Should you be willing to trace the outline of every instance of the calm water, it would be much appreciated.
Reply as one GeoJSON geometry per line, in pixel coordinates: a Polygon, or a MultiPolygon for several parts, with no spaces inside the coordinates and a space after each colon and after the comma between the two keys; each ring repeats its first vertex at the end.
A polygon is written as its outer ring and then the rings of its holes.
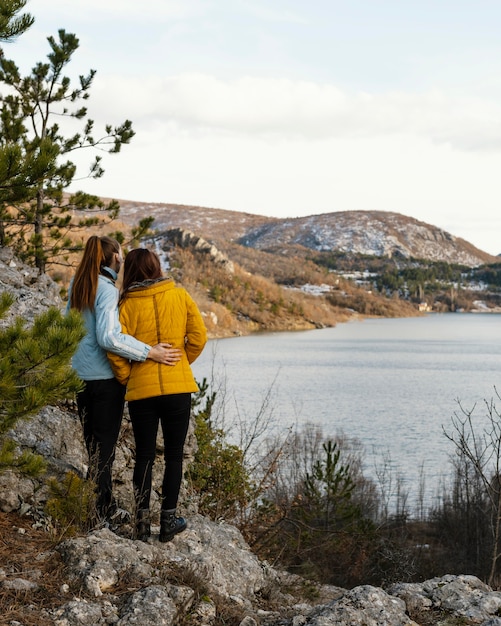
{"type": "Polygon", "coordinates": [[[422,465],[424,470],[427,503],[432,501],[440,484],[451,475],[449,458],[454,449],[443,433],[443,426],[450,430],[451,416],[459,410],[458,399],[467,410],[475,407],[474,417],[485,424],[484,401],[495,397],[495,386],[501,390],[501,314],[444,314],[416,318],[373,320],[340,324],[336,328],[292,333],[274,333],[211,341],[193,368],[197,379],[223,379],[226,387],[226,413],[229,420],[240,418],[251,421],[258,412],[266,393],[273,383],[273,394],[270,405],[279,428],[309,422],[320,425],[326,437],[341,433],[361,440],[365,451],[365,474],[373,477],[385,458],[390,457],[394,474],[402,477],[409,492],[411,507],[416,496],[422,465]]]}

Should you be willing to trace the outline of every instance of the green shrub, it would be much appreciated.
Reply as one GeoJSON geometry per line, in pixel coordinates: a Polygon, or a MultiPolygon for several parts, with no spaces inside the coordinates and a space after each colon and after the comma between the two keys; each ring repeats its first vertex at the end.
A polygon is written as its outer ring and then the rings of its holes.
{"type": "MultiPolygon", "coordinates": [[[[9,432],[19,420],[29,418],[46,405],[56,403],[73,395],[81,386],[81,382],[70,366],[70,359],[85,332],[81,316],[77,311],[64,316],[55,306],[36,317],[32,325],[28,327],[25,319],[18,316],[13,323],[0,329],[0,470],[14,468],[32,475],[43,468],[43,461],[35,459],[35,455],[28,453],[18,454],[9,436],[9,432]]],[[[9,293],[3,291],[0,295],[0,318],[4,317],[15,300],[9,293]]]]}
{"type": "Polygon", "coordinates": [[[0,472],[5,469],[18,469],[25,475],[34,477],[39,475],[46,469],[46,463],[42,456],[36,454],[29,451],[24,451],[20,454],[15,442],[9,439],[5,439],[0,446],[0,472]]]}
{"type": "Polygon", "coordinates": [[[56,526],[60,530],[62,535],[71,536],[80,531],[85,531],[90,528],[95,517],[95,486],[93,482],[81,478],[74,472],[68,472],[62,482],[52,478],[48,483],[50,497],[46,504],[46,511],[52,518],[56,526]]]}
{"type": "Polygon", "coordinates": [[[235,521],[251,499],[253,495],[253,484],[248,471],[245,466],[244,453],[239,447],[227,442],[225,432],[221,429],[214,426],[211,416],[216,394],[208,394],[208,382],[204,379],[200,386],[200,391],[194,395],[193,406],[198,409],[204,401],[203,408],[199,409],[195,416],[196,424],[195,432],[198,448],[194,461],[187,471],[187,476],[193,489],[199,496],[199,512],[214,520],[222,518],[235,521]]]}

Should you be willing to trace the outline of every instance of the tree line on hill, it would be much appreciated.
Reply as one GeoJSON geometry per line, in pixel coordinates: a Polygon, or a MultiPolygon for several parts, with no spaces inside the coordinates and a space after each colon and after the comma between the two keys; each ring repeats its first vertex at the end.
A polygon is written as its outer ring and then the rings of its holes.
{"type": "Polygon", "coordinates": [[[501,263],[487,264],[472,268],[461,264],[423,259],[406,258],[397,256],[391,258],[347,253],[334,251],[320,254],[314,257],[316,263],[342,275],[357,272],[366,276],[363,280],[368,288],[390,297],[395,296],[416,304],[426,302],[434,310],[444,311],[471,310],[475,301],[482,299],[490,309],[501,305],[501,263]]]}

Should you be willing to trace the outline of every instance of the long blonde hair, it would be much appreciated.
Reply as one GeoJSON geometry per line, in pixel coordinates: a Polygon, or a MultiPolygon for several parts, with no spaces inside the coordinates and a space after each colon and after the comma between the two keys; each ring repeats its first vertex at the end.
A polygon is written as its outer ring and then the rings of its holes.
{"type": "Polygon", "coordinates": [[[70,307],[82,311],[85,309],[93,310],[96,296],[99,275],[103,267],[111,265],[113,259],[113,255],[120,252],[120,244],[116,240],[106,236],[101,237],[95,236],[91,236],[88,240],[84,249],[83,257],[76,271],[71,290],[70,303],[70,307]]]}

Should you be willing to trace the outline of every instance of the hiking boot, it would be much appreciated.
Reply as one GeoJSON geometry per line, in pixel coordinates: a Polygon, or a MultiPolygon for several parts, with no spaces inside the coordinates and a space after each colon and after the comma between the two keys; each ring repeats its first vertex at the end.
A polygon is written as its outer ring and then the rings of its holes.
{"type": "Polygon", "coordinates": [[[172,540],[176,534],[183,532],[187,527],[187,521],[182,517],[178,517],[175,515],[175,511],[161,511],[160,529],[159,542],[168,542],[172,540]]]}
{"type": "Polygon", "coordinates": [[[139,509],[137,512],[136,521],[135,538],[142,541],[146,541],[151,536],[151,532],[150,513],[149,509],[139,509]]]}

